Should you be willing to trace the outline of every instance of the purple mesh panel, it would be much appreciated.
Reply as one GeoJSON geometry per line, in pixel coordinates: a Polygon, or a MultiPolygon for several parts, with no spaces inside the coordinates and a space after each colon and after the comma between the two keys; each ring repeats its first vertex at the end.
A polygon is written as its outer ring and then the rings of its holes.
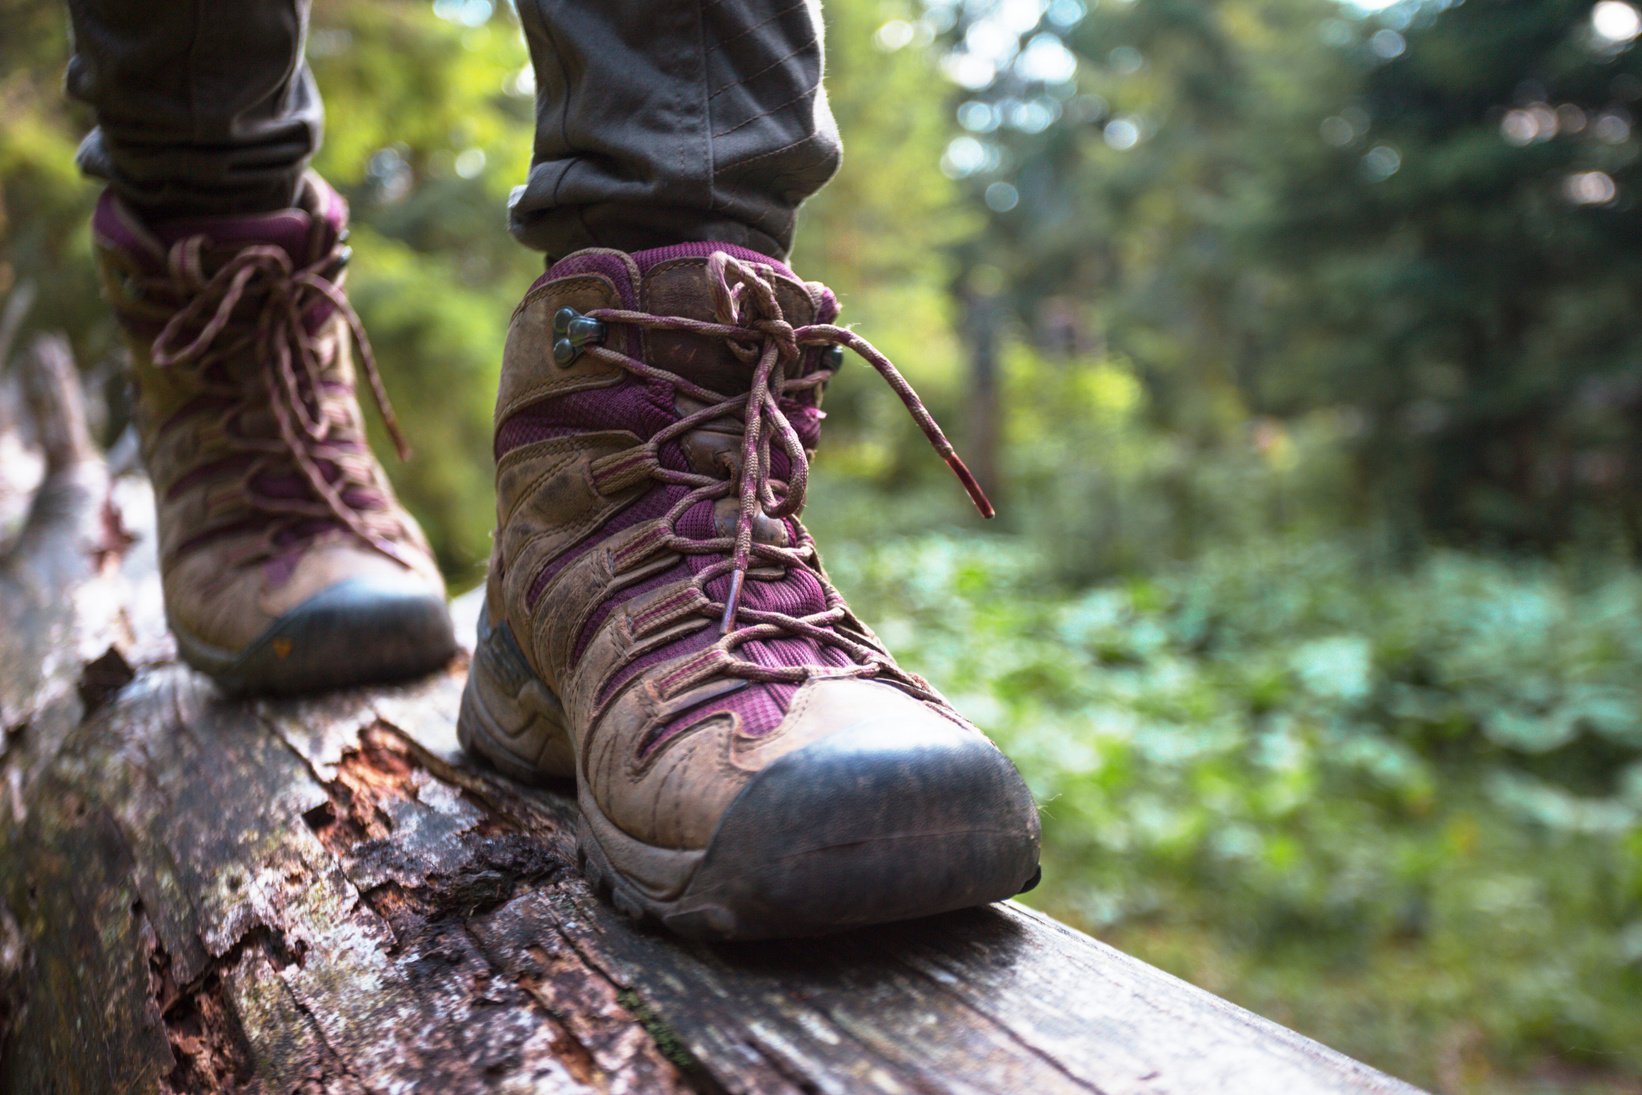
{"type": "MultiPolygon", "coordinates": [[[[740,717],[743,732],[753,737],[767,733],[779,725],[798,686],[784,683],[756,683],[680,714],[642,747],[648,751],[674,734],[720,712],[733,712],[740,717]]],[[[803,568],[791,568],[779,580],[750,579],[744,587],[742,604],[750,608],[801,617],[826,609],[825,591],[816,575],[803,568]]],[[[797,666],[843,667],[852,663],[838,648],[797,637],[749,642],[740,648],[742,658],[768,667],[797,666]]],[[[644,669],[709,645],[716,637],[716,630],[710,627],[644,656],[628,666],[601,690],[601,700],[615,693],[623,684],[644,669]]],[[[678,533],[694,540],[713,537],[712,502],[702,502],[690,508],[677,522],[678,533]]],[[[708,583],[708,595],[721,603],[728,590],[728,575],[708,583]]],[[[718,561],[717,556],[687,556],[692,572],[699,573],[718,561]]]]}
{"type": "MultiPolygon", "coordinates": [[[[743,586],[742,603],[752,608],[794,615],[806,615],[822,611],[826,608],[825,593],[815,575],[804,568],[791,568],[778,580],[751,579],[743,586]]],[[[713,518],[713,503],[705,501],[690,507],[675,524],[678,535],[694,540],[707,540],[716,536],[713,518]]],[[[728,592],[729,577],[726,573],[710,581],[706,588],[708,595],[721,603],[728,592]]],[[[694,573],[700,573],[720,560],[717,556],[696,555],[688,557],[694,573]]],[[[796,541],[796,526],[788,522],[789,535],[796,541]]]]}
{"type": "Polygon", "coordinates": [[[373,490],[365,488],[345,488],[341,495],[343,502],[352,509],[359,511],[373,511],[387,508],[388,503],[386,498],[381,494],[373,490]]]}
{"type": "Polygon", "coordinates": [[[657,457],[660,465],[673,471],[687,471],[692,470],[681,443],[674,439],[662,445],[658,450],[657,457]]]}
{"type": "Polygon", "coordinates": [[[293,547],[288,547],[279,551],[264,562],[263,569],[264,580],[272,588],[279,588],[292,576],[304,553],[293,547]]]}
{"type": "MultiPolygon", "coordinates": [[[[762,736],[777,728],[785,715],[800,685],[780,682],[760,682],[689,709],[676,716],[640,747],[646,753],[678,733],[720,713],[733,713],[739,717],[742,733],[752,737],[762,736]]],[[[744,658],[764,666],[820,666],[841,668],[851,664],[847,656],[835,647],[821,645],[802,638],[788,638],[747,643],[739,651],[744,658]]]]}
{"type": "Polygon", "coordinates": [[[688,580],[691,573],[687,565],[681,560],[677,565],[647,580],[617,591],[608,599],[600,604],[586,622],[578,637],[571,655],[571,664],[575,665],[579,661],[587,646],[611,613],[618,607],[635,598],[663,587],[688,580]]]}
{"type": "Polygon", "coordinates": [[[792,637],[757,641],[749,643],[742,648],[748,660],[770,667],[799,666],[819,666],[841,668],[852,664],[846,655],[836,647],[819,645],[806,638],[792,637]]]}
{"type": "MultiPolygon", "coordinates": [[[[313,497],[313,488],[304,476],[295,472],[264,472],[250,478],[249,486],[255,492],[269,498],[284,499],[300,499],[313,497]]],[[[314,461],[327,483],[335,483],[341,476],[341,468],[332,461],[321,458],[314,461]]]]}
{"type": "Polygon", "coordinates": [[[777,581],[749,580],[743,588],[742,603],[755,610],[772,611],[794,616],[801,616],[823,611],[826,607],[825,593],[818,578],[810,571],[801,567],[793,567],[777,581]]]}
{"type": "Polygon", "coordinates": [[[173,501],[186,491],[202,483],[239,472],[256,459],[254,454],[245,453],[230,456],[196,466],[173,483],[165,495],[166,501],[173,501]]]}
{"type": "Polygon", "coordinates": [[[308,540],[330,529],[337,527],[337,523],[332,517],[312,517],[291,524],[277,531],[271,540],[277,547],[304,547],[308,540]]]}
{"type": "MultiPolygon", "coordinates": [[[[783,411],[788,417],[803,446],[807,449],[813,450],[819,443],[821,424],[826,414],[818,408],[810,405],[783,406],[783,411]]],[[[783,453],[781,459],[786,460],[783,453]]]]}
{"type": "Polygon", "coordinates": [[[716,698],[689,708],[650,734],[640,745],[640,757],[645,756],[676,735],[706,720],[730,712],[740,717],[742,732],[751,737],[761,736],[780,724],[798,686],[772,683],[753,683],[726,696],[716,698]]]}
{"type": "Polygon", "coordinates": [[[681,536],[698,541],[714,538],[716,534],[713,516],[714,503],[710,501],[701,501],[687,509],[679,518],[675,524],[675,530],[681,536]]]}
{"type": "Polygon", "coordinates": [[[162,247],[168,248],[177,241],[194,236],[205,236],[217,247],[237,248],[258,243],[274,244],[285,250],[296,267],[306,265],[330,247],[347,220],[347,203],[327,183],[312,177],[304,197],[313,210],[295,208],[254,215],[181,218],[154,225],[153,234],[162,247]]]}
{"type": "MultiPolygon", "coordinates": [[[[266,497],[278,499],[296,499],[309,497],[312,493],[312,489],[305,479],[295,473],[285,472],[265,472],[252,477],[248,484],[253,491],[266,497]]],[[[331,476],[326,474],[327,482],[331,481],[331,476]]]]}
{"type": "Polygon", "coordinates": [[[712,645],[719,638],[717,628],[709,624],[700,629],[670,642],[632,661],[601,686],[596,702],[602,704],[611,696],[615,694],[632,678],[646,669],[684,655],[694,653],[712,645]]]}
{"type": "Polygon", "coordinates": [[[589,274],[601,275],[611,281],[616,287],[625,308],[633,309],[638,306],[637,287],[632,284],[631,270],[619,255],[606,252],[583,253],[572,255],[554,264],[532,284],[531,289],[561,278],[589,274]]]}
{"type": "Polygon", "coordinates": [[[567,566],[597,545],[620,531],[662,516],[688,492],[687,488],[675,486],[660,486],[653,489],[617,513],[574,545],[550,560],[533,579],[527,595],[527,607],[533,609],[552,579],[567,566]]]}
{"type": "Polygon", "coordinates": [[[723,251],[732,257],[745,262],[768,264],[779,274],[789,277],[796,277],[784,262],[738,245],[708,241],[693,241],[637,252],[631,256],[642,274],[646,274],[657,265],[679,259],[708,257],[716,251],[723,251]]]}
{"type": "MultiPolygon", "coordinates": [[[[680,714],[642,747],[648,751],[674,734],[720,712],[732,711],[741,717],[743,732],[754,737],[768,732],[780,723],[798,686],[784,683],[757,683],[680,714]]],[[[816,575],[803,568],[791,568],[778,580],[749,579],[743,590],[743,604],[750,608],[799,616],[817,613],[826,609],[825,591],[816,575]]],[[[845,667],[852,663],[840,649],[800,637],[749,642],[740,648],[741,657],[768,667],[793,666],[845,667]]],[[[701,649],[717,640],[716,629],[709,626],[634,660],[601,688],[599,699],[601,703],[638,674],[651,667],[701,649]]],[[[678,533],[694,540],[713,536],[712,503],[702,502],[690,508],[677,522],[678,533]]],[[[686,556],[691,571],[698,574],[719,560],[714,556],[686,556]]],[[[708,596],[721,602],[727,592],[728,575],[708,583],[708,596]]]]}
{"type": "Polygon", "coordinates": [[[495,442],[496,459],[518,447],[554,438],[578,434],[586,431],[578,427],[552,425],[531,414],[527,408],[510,417],[498,432],[495,442]]]}
{"type": "Polygon", "coordinates": [[[495,453],[497,460],[519,445],[541,436],[554,436],[542,431],[559,430],[574,432],[605,430],[628,430],[646,440],[659,430],[679,419],[672,406],[672,387],[662,382],[641,382],[629,380],[611,387],[590,389],[542,400],[522,408],[504,422],[497,434],[495,453]]]}
{"type": "Polygon", "coordinates": [[[266,527],[266,517],[250,517],[209,528],[187,539],[175,548],[172,557],[177,558],[220,539],[237,534],[259,530],[266,527]]]}

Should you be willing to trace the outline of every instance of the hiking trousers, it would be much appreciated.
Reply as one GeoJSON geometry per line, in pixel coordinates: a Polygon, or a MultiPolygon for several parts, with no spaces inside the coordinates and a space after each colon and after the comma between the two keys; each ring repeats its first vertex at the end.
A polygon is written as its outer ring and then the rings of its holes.
{"type": "MultiPolygon", "coordinates": [[[[822,83],[824,45],[818,0],[517,0],[537,86],[532,165],[508,204],[510,229],[520,241],[555,257],[589,245],[634,250],[692,239],[732,242],[781,258],[790,250],[796,210],[836,172],[842,150],[822,83]]],[[[301,174],[321,140],[324,107],[303,54],[311,0],[171,0],[68,0],[76,43],[66,79],[70,95],[92,107],[97,125],[79,149],[80,167],[107,183],[146,219],[260,212],[291,205],[301,174]]]]}

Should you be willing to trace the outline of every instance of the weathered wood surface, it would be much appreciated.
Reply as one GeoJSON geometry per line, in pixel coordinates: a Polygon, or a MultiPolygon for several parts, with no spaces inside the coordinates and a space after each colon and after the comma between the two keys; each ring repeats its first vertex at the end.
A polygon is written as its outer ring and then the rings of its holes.
{"type": "Polygon", "coordinates": [[[176,662],[160,613],[144,484],[110,479],[77,425],[72,386],[59,374],[45,391],[48,476],[28,522],[0,567],[0,1047],[0,1091],[146,1091],[1086,1092],[1131,1093],[1409,1091],[1405,1085],[1121,954],[1015,904],[816,941],[730,946],[686,945],[632,926],[596,901],[576,873],[570,789],[524,789],[463,759],[452,732],[463,667],[417,685],[291,702],[230,703],[176,662]]]}

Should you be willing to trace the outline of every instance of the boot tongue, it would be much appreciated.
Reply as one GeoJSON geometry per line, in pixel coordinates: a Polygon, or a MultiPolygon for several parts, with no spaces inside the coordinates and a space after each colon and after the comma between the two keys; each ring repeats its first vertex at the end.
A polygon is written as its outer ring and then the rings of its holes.
{"type": "MultiPolygon", "coordinates": [[[[655,315],[676,316],[711,322],[720,322],[708,268],[708,256],[720,250],[743,262],[759,266],[773,284],[783,319],[795,327],[816,322],[817,302],[810,286],[798,280],[786,263],[734,245],[707,242],[683,244],[635,253],[632,258],[640,276],[638,309],[655,315]]],[[[686,332],[651,330],[643,334],[643,360],[715,391],[731,394],[748,390],[754,365],[740,358],[725,339],[686,332]]],[[[751,294],[743,294],[743,309],[748,308],[751,294]]],[[[766,317],[744,314],[745,321],[766,317]]]]}

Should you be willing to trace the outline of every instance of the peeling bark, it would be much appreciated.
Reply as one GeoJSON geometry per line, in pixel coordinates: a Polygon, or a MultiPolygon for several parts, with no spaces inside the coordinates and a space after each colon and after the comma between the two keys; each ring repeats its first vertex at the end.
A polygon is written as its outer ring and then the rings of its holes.
{"type": "Polygon", "coordinates": [[[1409,1090],[1396,1081],[1128,958],[1047,918],[1010,904],[815,941],[727,946],[684,944],[633,926],[593,899],[575,870],[573,789],[525,789],[467,761],[456,747],[453,724],[465,665],[413,685],[278,702],[232,702],[176,662],[160,607],[146,486],[109,477],[77,424],[72,368],[41,366],[47,478],[12,549],[0,559],[0,1091],[14,1092],[637,1092],[1268,1092],[1409,1090]]]}

